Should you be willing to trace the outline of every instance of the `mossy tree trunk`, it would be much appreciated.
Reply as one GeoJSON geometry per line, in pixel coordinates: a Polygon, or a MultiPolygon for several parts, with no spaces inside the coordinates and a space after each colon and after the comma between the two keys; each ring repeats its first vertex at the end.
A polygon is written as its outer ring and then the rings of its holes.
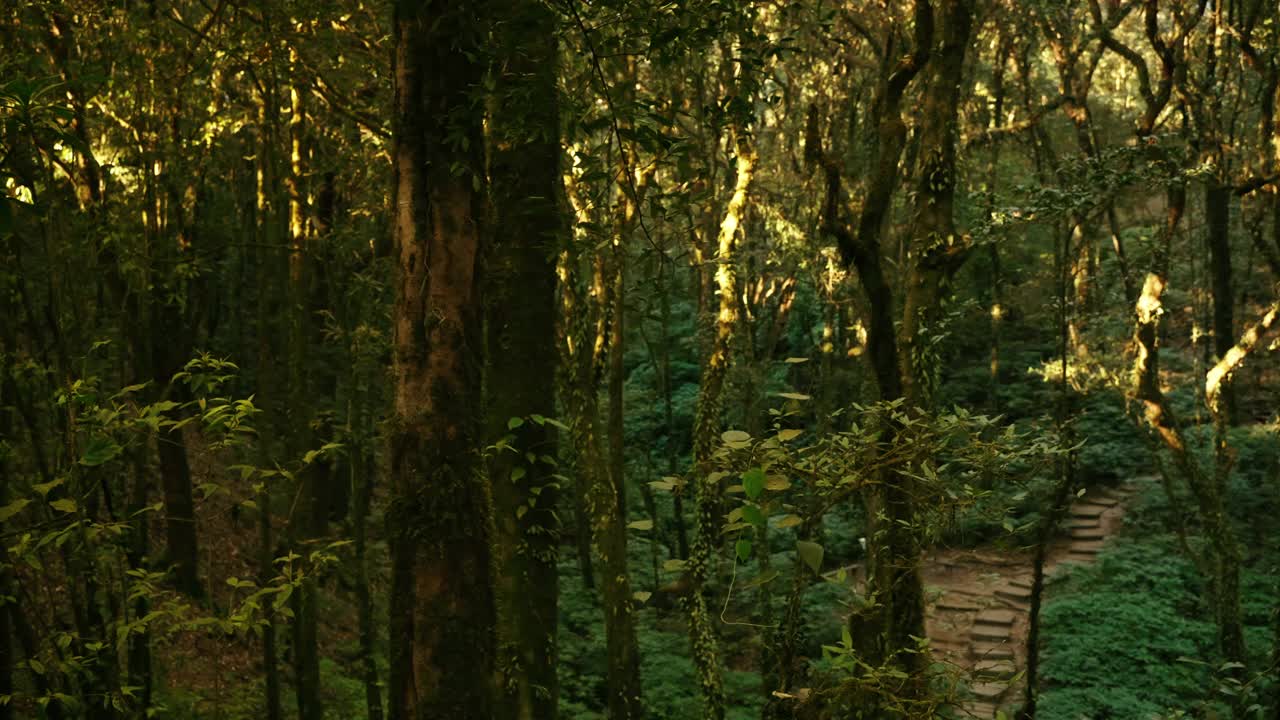
{"type": "MultiPolygon", "coordinates": [[[[967,0],[948,0],[935,6],[923,1],[914,3],[912,47],[894,63],[887,62],[875,103],[872,167],[858,221],[852,228],[846,223],[840,161],[823,150],[816,116],[810,121],[807,159],[822,168],[827,179],[823,229],[835,237],[845,264],[855,267],[867,299],[868,357],[882,400],[904,399],[909,408],[928,408],[936,383],[937,358],[929,339],[941,317],[942,304],[955,273],[968,255],[969,243],[955,232],[953,216],[956,164],[956,127],[964,61],[971,32],[971,11],[967,0]],[[899,162],[907,137],[901,111],[905,89],[922,70],[928,82],[922,98],[917,203],[911,229],[911,260],[904,279],[901,325],[895,329],[894,294],[882,260],[881,236],[885,217],[900,177],[899,162]]],[[[886,468],[864,500],[871,523],[868,534],[870,554],[868,576],[877,605],[852,619],[854,633],[871,663],[895,662],[912,678],[900,693],[905,701],[924,697],[927,654],[917,653],[915,637],[924,637],[924,595],[919,569],[920,541],[911,468],[886,468]],[[879,638],[862,637],[874,630],[879,638]]],[[[886,443],[892,443],[893,428],[887,428],[886,443]]]]}
{"type": "Polygon", "coordinates": [[[389,543],[392,555],[390,692],[389,715],[392,720],[443,718],[486,720],[492,719],[496,615],[491,561],[492,511],[489,489],[479,468],[482,345],[479,261],[483,252],[483,202],[482,116],[473,99],[483,71],[483,5],[435,0],[398,0],[393,22],[395,81],[394,147],[396,264],[393,357],[394,399],[389,431],[392,499],[388,512],[389,543]]]}
{"type": "Polygon", "coordinates": [[[713,479],[712,456],[719,443],[724,387],[730,361],[730,352],[738,326],[736,268],[736,251],[756,168],[756,154],[744,120],[734,128],[733,141],[736,154],[734,190],[727,203],[717,237],[715,284],[718,305],[710,351],[703,365],[693,427],[693,492],[696,521],[686,569],[692,585],[683,601],[688,614],[694,664],[703,701],[703,717],[707,720],[722,720],[725,713],[725,701],[717,640],[705,596],[705,585],[712,575],[720,539],[720,483],[713,479]]]}
{"type": "Polygon", "coordinates": [[[506,720],[555,720],[558,711],[557,632],[559,523],[557,518],[556,439],[553,426],[543,420],[555,414],[554,386],[548,380],[556,375],[556,279],[554,261],[567,229],[559,202],[561,195],[556,26],[554,15],[538,2],[506,0],[493,72],[494,96],[489,124],[491,194],[495,228],[486,266],[485,365],[486,443],[491,445],[486,466],[494,498],[499,651],[497,719],[506,720]]]}

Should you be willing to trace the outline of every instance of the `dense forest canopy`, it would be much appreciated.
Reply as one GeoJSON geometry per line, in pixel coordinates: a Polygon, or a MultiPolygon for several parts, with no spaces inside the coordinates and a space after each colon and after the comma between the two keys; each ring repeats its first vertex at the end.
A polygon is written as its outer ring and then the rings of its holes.
{"type": "Polygon", "coordinates": [[[1280,718],[1280,284],[1280,4],[1269,0],[17,0],[0,10],[0,717],[422,720],[964,718],[1280,718]]]}

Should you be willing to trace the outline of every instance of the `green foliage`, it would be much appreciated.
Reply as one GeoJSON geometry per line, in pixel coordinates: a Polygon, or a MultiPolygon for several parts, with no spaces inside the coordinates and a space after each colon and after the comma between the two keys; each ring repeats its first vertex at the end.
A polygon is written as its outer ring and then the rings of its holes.
{"type": "Polygon", "coordinates": [[[1117,392],[1099,390],[1084,397],[1079,418],[1075,424],[1076,433],[1084,444],[1077,456],[1077,472],[1084,483],[1112,484],[1119,480],[1135,477],[1149,471],[1149,453],[1132,421],[1126,414],[1124,400],[1117,392]]]}
{"type": "MultiPolygon", "coordinates": [[[[1184,555],[1170,530],[1180,515],[1187,521],[1187,497],[1168,498],[1159,483],[1148,482],[1126,508],[1124,539],[1114,541],[1094,565],[1075,567],[1052,587],[1051,599],[1044,609],[1043,688],[1039,714],[1051,720],[1074,720],[1080,717],[1164,717],[1199,716],[1206,711],[1222,713],[1231,693],[1244,693],[1246,704],[1268,692],[1271,682],[1266,675],[1249,676],[1245,689],[1223,672],[1216,645],[1216,628],[1207,604],[1207,590],[1199,570],[1184,555]]],[[[1234,480],[1229,487],[1228,504],[1240,527],[1263,526],[1242,577],[1242,607],[1252,667],[1267,667],[1272,644],[1276,586],[1274,573],[1280,552],[1269,534],[1275,525],[1273,505],[1262,505],[1254,501],[1254,488],[1246,481],[1234,480]]],[[[1192,520],[1190,544],[1197,549],[1202,544],[1192,520]]],[[[1237,431],[1252,436],[1258,429],[1237,431]]]]}

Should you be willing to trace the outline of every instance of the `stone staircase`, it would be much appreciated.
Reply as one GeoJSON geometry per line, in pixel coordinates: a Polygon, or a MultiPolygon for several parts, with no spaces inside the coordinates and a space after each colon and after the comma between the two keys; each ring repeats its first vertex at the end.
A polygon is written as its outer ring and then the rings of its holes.
{"type": "MultiPolygon", "coordinates": [[[[945,579],[940,583],[942,595],[933,606],[929,631],[935,658],[955,665],[969,672],[971,697],[959,707],[961,717],[992,719],[1001,708],[1008,710],[1019,705],[1022,696],[1020,680],[1015,682],[1025,664],[1025,645],[1028,626],[1033,569],[1025,560],[1003,563],[995,558],[988,560],[992,572],[982,573],[979,590],[971,583],[948,589],[945,579]]],[[[1136,490],[1131,483],[1116,489],[1091,490],[1072,504],[1066,524],[1069,539],[1052,547],[1045,568],[1046,576],[1061,562],[1091,563],[1118,525],[1124,509],[1124,501],[1136,490]]]]}

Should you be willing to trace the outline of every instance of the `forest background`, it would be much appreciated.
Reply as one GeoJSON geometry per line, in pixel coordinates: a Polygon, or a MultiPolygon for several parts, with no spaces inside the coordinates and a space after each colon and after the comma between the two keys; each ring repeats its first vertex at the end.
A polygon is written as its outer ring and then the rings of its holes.
{"type": "Polygon", "coordinates": [[[0,718],[782,718],[963,716],[972,678],[929,652],[925,616],[935,599],[920,570],[941,549],[996,548],[1037,566],[1019,717],[1280,717],[1276,284],[1280,276],[1280,9],[1273,0],[769,0],[488,0],[481,2],[326,0],[32,0],[0,8],[0,644],[0,718]],[[1043,578],[1044,557],[1077,493],[1127,483],[1138,488],[1123,529],[1097,564],[1043,578]]]}

